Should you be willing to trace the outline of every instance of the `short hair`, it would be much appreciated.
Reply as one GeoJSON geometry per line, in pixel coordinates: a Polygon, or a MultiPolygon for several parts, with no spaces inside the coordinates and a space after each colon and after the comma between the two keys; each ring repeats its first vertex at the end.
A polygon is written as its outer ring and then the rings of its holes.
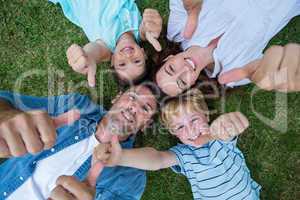
{"type": "Polygon", "coordinates": [[[209,110],[207,105],[205,101],[204,95],[202,93],[199,89],[194,88],[194,89],[189,90],[185,93],[179,96],[171,98],[168,100],[166,100],[165,105],[162,106],[160,119],[164,126],[168,128],[170,128],[171,121],[173,116],[177,116],[182,112],[180,111],[184,110],[188,112],[194,111],[204,113],[208,120],[209,120],[209,110]]]}

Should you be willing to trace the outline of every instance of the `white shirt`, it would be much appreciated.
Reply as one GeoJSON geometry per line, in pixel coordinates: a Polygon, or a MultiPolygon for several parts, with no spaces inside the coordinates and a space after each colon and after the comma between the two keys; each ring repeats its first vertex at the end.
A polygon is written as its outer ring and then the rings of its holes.
{"type": "MultiPolygon", "coordinates": [[[[187,14],[183,6],[182,0],[170,0],[170,14],[168,26],[168,40],[181,43],[181,47],[185,50],[192,46],[207,47],[212,40],[224,34],[221,38],[213,54],[215,65],[213,73],[207,75],[214,78],[223,73],[235,68],[239,68],[253,61],[262,57],[264,49],[272,38],[294,17],[300,14],[300,0],[204,0],[202,9],[199,18],[199,24],[191,40],[184,39],[183,32],[187,18],[187,14]]],[[[247,84],[251,81],[246,79],[239,82],[228,84],[232,87],[247,84]]]]}
{"type": "Polygon", "coordinates": [[[32,176],[20,187],[7,198],[9,200],[17,200],[24,199],[24,194],[26,194],[26,199],[35,200],[44,200],[49,198],[51,192],[56,186],[56,179],[62,175],[73,175],[80,167],[93,153],[94,148],[99,144],[94,134],[88,138],[70,146],[51,156],[45,159],[40,161],[36,163],[36,168],[32,176]]]}

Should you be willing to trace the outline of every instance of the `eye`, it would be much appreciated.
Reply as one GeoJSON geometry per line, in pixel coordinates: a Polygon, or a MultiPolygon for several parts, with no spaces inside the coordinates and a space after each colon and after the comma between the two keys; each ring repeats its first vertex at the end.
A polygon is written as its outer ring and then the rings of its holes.
{"type": "Polygon", "coordinates": [[[139,64],[143,61],[139,60],[135,60],[134,62],[135,64],[139,64]]]}
{"type": "Polygon", "coordinates": [[[121,63],[117,66],[121,67],[125,67],[126,64],[125,63],[121,63]]]}
{"type": "Polygon", "coordinates": [[[175,72],[175,70],[173,65],[170,65],[170,69],[174,74],[175,72]]]}
{"type": "Polygon", "coordinates": [[[142,107],[143,111],[148,113],[149,112],[149,108],[146,106],[144,106],[142,107]]]}
{"type": "Polygon", "coordinates": [[[177,131],[181,130],[185,127],[182,125],[178,127],[177,126],[176,131],[177,131]]]}
{"type": "Polygon", "coordinates": [[[194,118],[193,120],[192,118],[192,123],[198,120],[200,118],[194,118]]]}
{"type": "Polygon", "coordinates": [[[136,98],[135,94],[129,94],[129,99],[132,101],[136,100],[136,98]]]}

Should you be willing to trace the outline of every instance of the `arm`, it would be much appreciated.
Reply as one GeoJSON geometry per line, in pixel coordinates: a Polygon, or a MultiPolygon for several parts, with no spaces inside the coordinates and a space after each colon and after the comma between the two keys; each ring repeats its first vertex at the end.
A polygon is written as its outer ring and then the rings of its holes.
{"type": "Polygon", "coordinates": [[[131,167],[146,170],[151,170],[153,171],[170,167],[178,164],[175,154],[171,152],[167,151],[158,151],[153,148],[148,148],[126,149],[122,149],[116,136],[114,136],[112,140],[111,145],[99,145],[95,150],[94,157],[97,161],[102,163],[107,166],[118,166],[116,165],[127,167],[131,167]]]}

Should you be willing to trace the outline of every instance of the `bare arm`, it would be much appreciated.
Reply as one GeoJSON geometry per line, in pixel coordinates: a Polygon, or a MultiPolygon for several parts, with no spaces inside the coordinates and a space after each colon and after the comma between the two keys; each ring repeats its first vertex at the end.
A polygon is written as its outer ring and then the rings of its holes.
{"type": "Polygon", "coordinates": [[[96,162],[101,162],[107,166],[118,166],[131,167],[145,170],[149,170],[153,171],[170,167],[178,164],[175,154],[171,152],[167,151],[157,151],[156,149],[147,147],[146,148],[126,149],[122,149],[118,141],[118,137],[114,136],[110,144],[101,144],[96,147],[94,154],[94,159],[96,159],[96,162]]]}
{"type": "Polygon", "coordinates": [[[171,152],[167,151],[157,151],[156,149],[152,148],[136,148],[138,149],[124,150],[123,151],[122,156],[120,161],[119,164],[121,166],[132,167],[145,170],[149,170],[154,171],[167,168],[173,166],[177,165],[177,162],[175,154],[171,152]]]}
{"type": "Polygon", "coordinates": [[[105,45],[101,40],[97,40],[96,42],[91,42],[87,44],[83,47],[83,49],[89,57],[93,59],[96,63],[97,64],[98,64],[105,61],[110,61],[112,53],[111,52],[105,45]]]}

